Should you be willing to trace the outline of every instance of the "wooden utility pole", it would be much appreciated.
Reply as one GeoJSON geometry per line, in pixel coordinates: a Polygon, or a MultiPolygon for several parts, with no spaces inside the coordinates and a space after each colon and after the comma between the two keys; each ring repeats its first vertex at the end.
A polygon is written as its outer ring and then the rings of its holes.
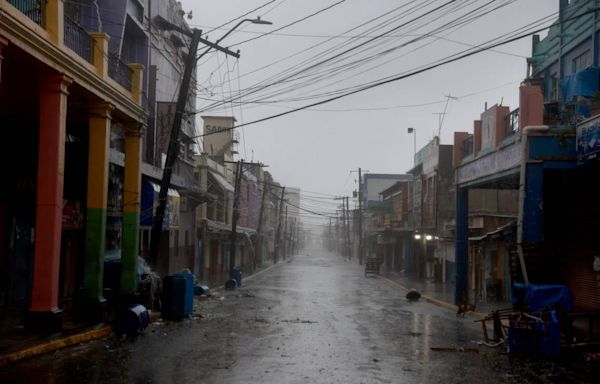
{"type": "Polygon", "coordinates": [[[328,246],[329,251],[332,251],[333,233],[333,223],[332,225],[333,219],[334,218],[330,217],[329,229],[329,233],[328,246]]]}
{"type": "Polygon", "coordinates": [[[244,162],[242,159],[236,162],[236,170],[234,188],[234,196],[232,220],[232,228],[230,236],[230,259],[229,263],[230,277],[233,278],[233,273],[235,266],[236,250],[237,228],[237,222],[239,218],[239,206],[241,183],[244,165],[258,166],[263,167],[263,164],[251,162],[244,162]]]}
{"type": "Polygon", "coordinates": [[[260,246],[261,263],[262,265],[263,256],[262,252],[263,248],[262,246],[263,242],[262,235],[262,226],[264,211],[265,201],[268,187],[266,183],[263,183],[263,189],[262,193],[260,210],[259,215],[257,227],[257,233],[256,240],[254,248],[255,248],[254,257],[255,261],[254,266],[256,269],[256,261],[257,251],[260,246]]]}
{"type": "Polygon", "coordinates": [[[230,278],[233,278],[233,273],[235,266],[236,251],[237,225],[237,221],[239,217],[239,199],[242,169],[243,160],[237,161],[236,170],[234,188],[234,196],[232,218],[232,228],[230,236],[230,257],[229,264],[230,278]]]}
{"type": "Polygon", "coordinates": [[[195,53],[198,47],[202,32],[194,28],[189,50],[190,54],[186,58],[183,78],[181,84],[172,125],[166,159],[162,177],[158,199],[159,203],[153,219],[153,224],[151,232],[151,240],[149,256],[152,263],[158,264],[158,256],[168,191],[170,185],[172,173],[172,169],[179,154],[180,143],[179,142],[179,136],[186,105],[189,97],[189,90],[192,77],[196,62],[195,53]]]}
{"type": "Polygon", "coordinates": [[[297,220],[295,217],[294,220],[291,233],[291,247],[290,254],[292,257],[295,253],[296,248],[297,244],[297,240],[298,240],[296,235],[297,225],[297,220]]]}
{"type": "Polygon", "coordinates": [[[358,170],[359,178],[359,188],[358,192],[359,208],[359,264],[361,265],[363,264],[364,256],[363,232],[362,218],[363,214],[362,209],[362,171],[360,166],[358,170]]]}
{"type": "Polygon", "coordinates": [[[160,189],[158,199],[158,205],[155,212],[151,233],[149,256],[151,263],[158,264],[158,259],[164,215],[166,207],[168,190],[170,185],[173,167],[179,154],[180,148],[179,138],[182,122],[189,96],[189,91],[193,74],[197,60],[212,48],[222,51],[229,55],[239,58],[239,54],[222,47],[218,46],[219,39],[216,43],[212,43],[202,38],[202,31],[197,29],[191,31],[182,29],[170,23],[163,19],[159,18],[153,21],[159,28],[166,30],[176,30],[186,35],[191,38],[190,44],[187,57],[185,61],[183,78],[181,83],[171,130],[163,174],[160,185],[160,189]],[[200,42],[210,47],[197,59],[196,53],[200,42]]]}
{"type": "Polygon", "coordinates": [[[283,259],[285,262],[286,255],[287,235],[287,224],[288,208],[286,204],[285,211],[284,229],[283,244],[283,259]]]}
{"type": "Polygon", "coordinates": [[[350,240],[350,224],[349,203],[349,198],[350,197],[346,196],[346,234],[347,254],[349,259],[353,258],[352,257],[352,252],[350,240]]]}
{"type": "Polygon", "coordinates": [[[281,193],[280,201],[279,202],[278,217],[278,221],[275,242],[275,258],[274,263],[277,263],[279,258],[279,254],[281,250],[281,238],[280,240],[281,234],[281,221],[283,206],[285,191],[285,187],[283,187],[281,193]]]}

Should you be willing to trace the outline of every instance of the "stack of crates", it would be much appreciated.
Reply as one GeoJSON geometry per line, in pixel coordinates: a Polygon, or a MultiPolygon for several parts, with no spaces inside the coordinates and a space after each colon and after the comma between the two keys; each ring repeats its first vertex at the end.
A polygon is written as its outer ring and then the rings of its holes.
{"type": "Polygon", "coordinates": [[[192,314],[193,310],[194,288],[194,279],[192,274],[186,273],[178,273],[164,277],[163,285],[162,317],[171,320],[180,320],[192,314]]]}

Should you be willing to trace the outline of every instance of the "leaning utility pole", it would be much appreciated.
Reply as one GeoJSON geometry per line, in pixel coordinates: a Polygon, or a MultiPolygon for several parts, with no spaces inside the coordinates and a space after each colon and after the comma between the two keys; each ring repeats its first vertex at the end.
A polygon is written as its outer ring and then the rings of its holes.
{"type": "Polygon", "coordinates": [[[161,21],[159,27],[173,29],[185,34],[191,38],[188,54],[185,61],[183,78],[181,83],[170,135],[169,142],[158,199],[158,206],[154,215],[151,233],[151,240],[149,256],[152,263],[157,264],[162,230],[163,220],[165,212],[168,190],[170,185],[173,167],[180,151],[179,136],[186,105],[189,97],[189,91],[193,73],[197,60],[196,53],[200,42],[209,46],[209,48],[215,48],[235,57],[239,57],[239,54],[228,50],[217,45],[218,41],[214,44],[206,40],[201,38],[202,31],[194,28],[191,33],[165,21],[157,20],[161,21]]]}
{"type": "Polygon", "coordinates": [[[179,138],[183,117],[188,99],[188,95],[193,72],[196,61],[195,53],[197,50],[202,31],[194,28],[189,50],[190,54],[186,58],[184,73],[177,102],[171,130],[170,137],[158,199],[159,203],[154,218],[151,233],[151,243],[149,252],[151,261],[157,264],[158,258],[158,249],[160,245],[160,240],[164,215],[165,211],[168,191],[170,184],[173,166],[178,156],[180,147],[179,138]]]}
{"type": "Polygon", "coordinates": [[[281,228],[281,218],[282,214],[283,206],[285,191],[285,185],[282,189],[281,194],[279,205],[278,214],[278,221],[275,242],[275,258],[274,263],[277,263],[279,256],[281,246],[280,242],[281,228]]]}

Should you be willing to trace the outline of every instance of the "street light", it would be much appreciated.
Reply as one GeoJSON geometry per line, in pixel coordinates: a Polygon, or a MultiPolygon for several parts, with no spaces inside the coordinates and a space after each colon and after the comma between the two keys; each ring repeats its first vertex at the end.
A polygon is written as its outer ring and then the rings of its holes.
{"type": "Polygon", "coordinates": [[[412,127],[408,127],[407,132],[409,134],[413,134],[414,142],[414,154],[413,159],[415,166],[416,164],[416,129],[412,127]]]}
{"type": "Polygon", "coordinates": [[[426,235],[425,238],[426,241],[430,241],[432,240],[432,236],[430,235],[426,235]]]}
{"type": "MultiPolygon", "coordinates": [[[[254,19],[244,19],[234,26],[226,33],[217,40],[216,40],[215,44],[217,44],[230,34],[242,24],[246,22],[249,22],[254,24],[267,25],[271,25],[274,23],[260,19],[260,17],[258,17],[254,19]]],[[[203,53],[199,55],[196,59],[197,60],[201,59],[203,56],[209,52],[211,47],[208,47],[203,53]]]]}
{"type": "Polygon", "coordinates": [[[421,239],[421,235],[419,234],[415,234],[414,237],[415,240],[419,240],[421,239]]]}

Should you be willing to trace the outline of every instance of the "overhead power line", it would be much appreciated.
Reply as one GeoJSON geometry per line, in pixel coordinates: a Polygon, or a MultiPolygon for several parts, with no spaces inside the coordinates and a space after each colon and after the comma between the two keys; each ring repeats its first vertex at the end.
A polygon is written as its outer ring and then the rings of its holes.
{"type": "Polygon", "coordinates": [[[269,35],[304,21],[326,11],[339,5],[345,2],[347,0],[339,0],[339,1],[319,10],[292,22],[268,32],[259,35],[252,38],[247,39],[231,45],[228,47],[234,47],[269,35]]]}
{"type": "MultiPolygon", "coordinates": [[[[386,78],[380,80],[351,91],[323,100],[296,108],[292,110],[269,116],[246,123],[243,125],[250,125],[280,117],[316,106],[324,104],[358,93],[387,84],[408,78],[416,75],[463,59],[488,50],[500,46],[519,40],[530,35],[544,31],[552,26],[546,26],[517,35],[516,36],[472,50],[466,51],[465,53],[452,55],[447,58],[413,71],[403,74],[386,78]]],[[[590,13],[597,12],[598,8],[583,13],[576,16],[578,18],[590,13]]],[[[240,125],[228,129],[228,130],[240,127],[240,125]]],[[[206,134],[200,136],[206,136],[206,134]]]]}

